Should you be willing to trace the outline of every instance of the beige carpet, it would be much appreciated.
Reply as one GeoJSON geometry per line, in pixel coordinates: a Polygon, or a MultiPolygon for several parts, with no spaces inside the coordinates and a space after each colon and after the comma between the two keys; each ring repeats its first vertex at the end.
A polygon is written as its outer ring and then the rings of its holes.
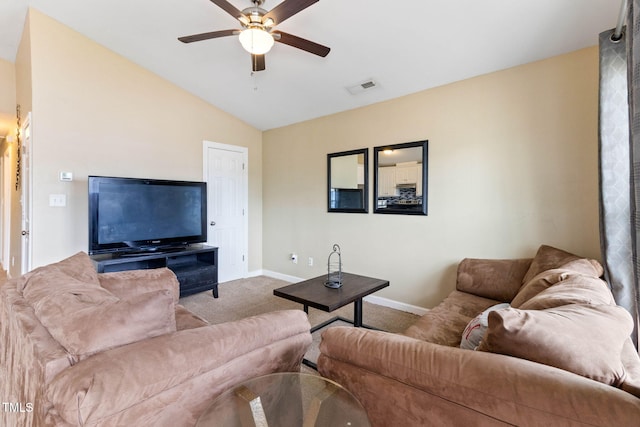
{"type": "MultiPolygon", "coordinates": [[[[180,303],[190,310],[213,324],[242,319],[254,315],[272,311],[288,309],[303,309],[302,305],[273,295],[273,290],[290,284],[289,282],[264,276],[250,278],[222,283],[219,287],[219,298],[214,299],[210,290],[205,292],[181,298],[180,303]]],[[[391,332],[401,332],[416,321],[417,315],[366,302],[363,302],[363,324],[379,329],[391,332]]],[[[338,316],[353,320],[353,303],[331,313],[324,312],[313,308],[309,308],[309,320],[312,326],[319,324],[333,317],[338,316]]],[[[317,350],[322,329],[313,334],[314,342],[305,357],[314,362],[317,358],[317,350]]],[[[338,325],[345,325],[342,321],[327,326],[338,325]]]]}

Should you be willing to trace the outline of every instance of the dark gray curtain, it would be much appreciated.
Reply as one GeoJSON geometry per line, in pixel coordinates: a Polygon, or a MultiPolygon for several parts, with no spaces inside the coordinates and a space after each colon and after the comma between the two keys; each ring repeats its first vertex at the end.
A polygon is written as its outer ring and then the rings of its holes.
{"type": "Polygon", "coordinates": [[[640,0],[634,0],[630,8],[627,27],[633,30],[625,33],[619,41],[612,40],[613,30],[600,33],[599,161],[600,173],[600,227],[602,256],[605,269],[605,278],[609,283],[617,303],[627,309],[634,319],[635,326],[632,338],[638,348],[638,321],[640,264],[637,250],[640,246],[637,241],[640,236],[640,154],[640,70],[639,51],[633,48],[634,33],[638,31],[638,21],[633,11],[640,11],[640,0]]]}
{"type": "MultiPolygon", "coordinates": [[[[640,246],[636,242],[638,223],[636,212],[640,212],[635,182],[640,172],[637,160],[632,160],[634,155],[640,157],[640,116],[635,118],[640,112],[640,108],[634,108],[634,84],[638,85],[634,63],[633,34],[623,33],[622,38],[617,41],[612,38],[614,31],[610,30],[600,34],[600,96],[599,119],[600,215],[600,238],[605,274],[617,303],[627,309],[634,319],[636,326],[632,337],[637,349],[638,345],[638,279],[640,275],[637,250],[640,246]],[[634,150],[634,143],[638,145],[638,149],[634,150]]],[[[636,93],[640,96],[640,86],[636,93]]],[[[631,10],[628,19],[633,17],[631,10]]],[[[640,191],[640,182],[637,187],[640,191]]]]}
{"type": "Polygon", "coordinates": [[[627,26],[629,30],[627,46],[630,123],[630,176],[631,218],[634,278],[632,289],[628,292],[629,304],[636,323],[634,341],[638,348],[638,313],[640,306],[640,259],[638,251],[640,247],[640,194],[640,0],[633,0],[630,5],[627,26]]]}

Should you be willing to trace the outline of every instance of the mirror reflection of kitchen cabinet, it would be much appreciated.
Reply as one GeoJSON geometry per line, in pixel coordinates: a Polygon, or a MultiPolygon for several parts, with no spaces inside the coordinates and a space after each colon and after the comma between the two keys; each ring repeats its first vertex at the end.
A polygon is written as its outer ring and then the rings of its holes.
{"type": "Polygon", "coordinates": [[[379,170],[379,196],[395,196],[397,192],[396,181],[396,167],[380,167],[379,170]]]}
{"type": "Polygon", "coordinates": [[[407,162],[397,163],[395,168],[396,172],[396,184],[417,184],[418,180],[418,174],[419,166],[416,160],[411,162],[407,162]]]}
{"type": "Polygon", "coordinates": [[[328,212],[341,212],[364,213],[368,212],[368,149],[362,149],[343,152],[327,154],[328,182],[328,212]]]}
{"type": "Polygon", "coordinates": [[[374,148],[374,199],[375,213],[405,214],[414,215],[427,215],[427,177],[428,141],[419,141],[414,142],[374,148]]]}

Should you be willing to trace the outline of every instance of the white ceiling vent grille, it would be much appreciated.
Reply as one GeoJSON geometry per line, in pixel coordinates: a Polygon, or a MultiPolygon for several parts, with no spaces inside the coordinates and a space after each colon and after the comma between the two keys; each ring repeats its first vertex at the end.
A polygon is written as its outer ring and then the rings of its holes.
{"type": "Polygon", "coordinates": [[[346,88],[352,95],[356,95],[379,87],[379,85],[372,79],[368,79],[364,81],[346,88]]]}

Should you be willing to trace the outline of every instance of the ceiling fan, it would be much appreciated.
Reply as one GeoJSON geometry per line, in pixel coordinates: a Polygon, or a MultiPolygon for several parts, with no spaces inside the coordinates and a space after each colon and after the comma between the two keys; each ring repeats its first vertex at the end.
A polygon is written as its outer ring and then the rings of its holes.
{"type": "Polygon", "coordinates": [[[243,47],[251,54],[252,71],[261,71],[265,69],[265,55],[276,41],[308,52],[325,58],[330,53],[330,48],[285,32],[274,30],[275,26],[320,0],[285,0],[268,12],[260,7],[265,0],[252,0],[253,6],[240,11],[226,0],[209,0],[239,21],[243,29],[239,30],[223,30],[192,35],[177,38],[183,43],[187,43],[234,35],[239,35],[239,39],[243,47]]]}

